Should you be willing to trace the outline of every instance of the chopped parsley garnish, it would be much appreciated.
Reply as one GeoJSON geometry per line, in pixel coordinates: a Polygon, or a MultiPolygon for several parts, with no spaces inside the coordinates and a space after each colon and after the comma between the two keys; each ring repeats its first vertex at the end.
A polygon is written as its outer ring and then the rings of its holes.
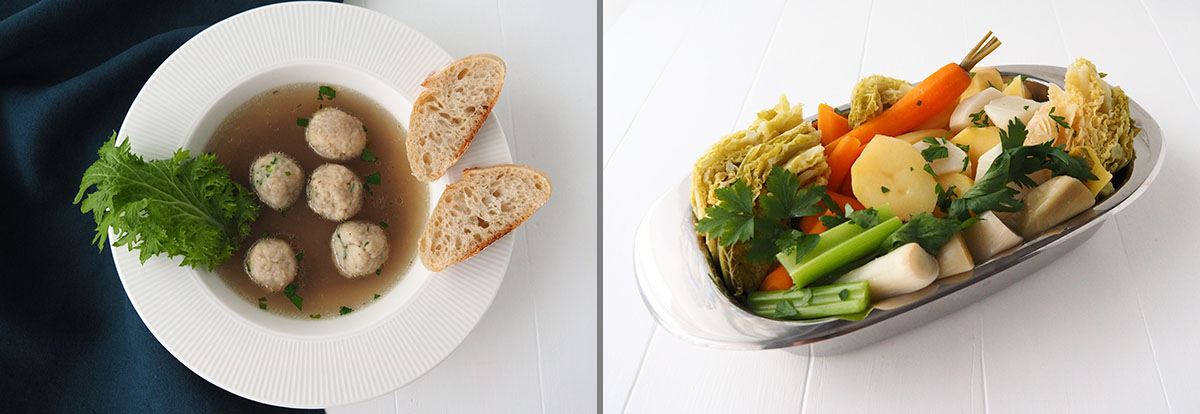
{"type": "Polygon", "coordinates": [[[889,192],[890,192],[890,190],[889,188],[885,186],[881,186],[881,192],[885,194],[889,192]]]}
{"type": "Polygon", "coordinates": [[[932,162],[935,160],[949,157],[949,151],[944,145],[935,138],[929,137],[922,140],[930,146],[921,151],[922,157],[928,162],[932,162]]]}
{"type": "Polygon", "coordinates": [[[298,261],[302,261],[304,256],[304,253],[299,253],[295,255],[296,260],[298,261]]]}
{"type": "Polygon", "coordinates": [[[379,224],[382,228],[388,228],[389,225],[388,224],[386,221],[380,221],[379,224]]]}
{"type": "Polygon", "coordinates": [[[354,309],[345,306],[341,306],[339,310],[339,314],[341,315],[345,315],[354,311],[354,309]]]}
{"type": "Polygon", "coordinates": [[[298,104],[296,108],[300,108],[302,105],[303,104],[298,104]]]}
{"type": "Polygon", "coordinates": [[[360,159],[365,162],[374,162],[378,161],[378,157],[374,156],[372,150],[368,149],[363,149],[360,159]]]}
{"type": "Polygon", "coordinates": [[[927,164],[924,165],[923,170],[933,177],[935,181],[939,179],[940,178],[933,170],[931,165],[927,163],[927,164]]]}
{"type": "Polygon", "coordinates": [[[848,298],[850,293],[848,289],[842,289],[839,293],[838,295],[840,300],[844,301],[848,298]]]}
{"type": "Polygon", "coordinates": [[[265,310],[267,309],[266,300],[268,299],[265,297],[261,297],[259,298],[258,299],[258,305],[260,309],[265,310]]]}
{"type": "Polygon", "coordinates": [[[289,171],[285,171],[285,175],[288,176],[292,175],[291,174],[291,172],[289,171]]]}
{"type": "Polygon", "coordinates": [[[296,306],[298,310],[302,310],[303,298],[296,294],[296,283],[291,283],[285,287],[284,292],[285,296],[296,306]]]}
{"type": "Polygon", "coordinates": [[[922,101],[920,100],[919,99],[916,103],[916,106],[920,106],[922,105],[922,101]]]}
{"type": "Polygon", "coordinates": [[[297,118],[297,125],[301,127],[305,127],[306,128],[309,124],[309,120],[306,118],[297,118]]]}
{"type": "Polygon", "coordinates": [[[312,319],[319,319],[321,318],[321,314],[311,314],[308,316],[312,319]]]}
{"type": "MultiPolygon", "coordinates": [[[[381,268],[377,268],[375,272],[376,275],[380,275],[381,273],[381,268]]],[[[364,246],[365,248],[365,245],[364,246]]]]}
{"type": "Polygon", "coordinates": [[[973,126],[980,127],[985,127],[989,126],[986,116],[986,111],[982,109],[978,112],[970,114],[970,116],[973,126]]]}
{"type": "MultiPolygon", "coordinates": [[[[1048,114],[1051,119],[1059,126],[1055,128],[1063,128],[1070,129],[1069,123],[1065,122],[1065,117],[1063,116],[1054,115],[1055,107],[1051,107],[1051,108],[1048,114]]],[[[1062,129],[1058,129],[1059,131],[1062,129]]]]}
{"type": "Polygon", "coordinates": [[[267,238],[265,237],[269,237],[269,233],[268,232],[264,230],[262,233],[262,237],[267,238]]]}
{"type": "Polygon", "coordinates": [[[374,298],[372,299],[377,299],[381,297],[381,295],[379,294],[374,294],[374,298]]]}
{"type": "MultiPolygon", "coordinates": [[[[819,218],[820,222],[827,228],[832,228],[848,221],[853,223],[864,229],[869,229],[879,224],[883,221],[878,215],[877,211],[873,208],[869,208],[862,210],[855,210],[848,204],[844,206],[844,213],[839,208],[829,209],[836,215],[824,215],[819,218]]],[[[825,201],[831,204],[833,204],[829,201],[825,201]]]]}
{"type": "Polygon", "coordinates": [[[1027,110],[1029,109],[1029,105],[1024,105],[1023,108],[1023,110],[1027,110]]]}
{"type": "Polygon", "coordinates": [[[970,146],[969,145],[961,144],[956,144],[958,143],[954,144],[965,153],[969,153],[970,146]]]}
{"type": "Polygon", "coordinates": [[[368,193],[373,194],[373,189],[372,191],[370,185],[380,185],[381,181],[380,173],[376,172],[365,177],[366,184],[364,184],[364,188],[368,193]]]}
{"type": "Polygon", "coordinates": [[[364,133],[368,132],[367,128],[364,124],[362,127],[364,133]]]}
{"type": "Polygon", "coordinates": [[[336,97],[336,91],[332,87],[326,86],[320,86],[319,91],[318,100],[324,100],[328,99],[331,100],[336,97]]]}

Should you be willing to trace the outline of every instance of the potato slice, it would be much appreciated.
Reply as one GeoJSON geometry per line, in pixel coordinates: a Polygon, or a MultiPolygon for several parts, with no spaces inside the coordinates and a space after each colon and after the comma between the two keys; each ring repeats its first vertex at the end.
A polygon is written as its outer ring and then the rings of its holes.
{"type": "Polygon", "coordinates": [[[961,94],[959,100],[960,102],[980,92],[990,88],[998,90],[1006,86],[999,72],[995,67],[977,67],[972,72],[971,82],[967,89],[961,94]]]}
{"type": "Polygon", "coordinates": [[[964,173],[951,173],[940,175],[937,181],[942,187],[944,189],[948,190],[952,187],[954,187],[953,193],[958,197],[960,197],[973,186],[974,181],[964,173]]]}
{"type": "Polygon", "coordinates": [[[968,176],[975,178],[979,178],[973,171],[978,168],[980,157],[989,150],[1000,144],[1000,131],[996,126],[983,127],[972,127],[964,129],[952,138],[951,142],[958,145],[965,145],[969,147],[967,152],[973,167],[968,169],[968,176]]]}
{"type": "Polygon", "coordinates": [[[1017,76],[1012,78],[1008,85],[1004,88],[1003,93],[1010,96],[1018,96],[1027,99],[1032,99],[1032,92],[1024,85],[1024,76],[1017,76]]]}
{"type": "Polygon", "coordinates": [[[866,207],[877,207],[881,205],[888,204],[895,215],[907,221],[911,215],[923,212],[932,212],[936,203],[936,195],[934,189],[937,181],[923,169],[925,162],[917,149],[907,142],[887,136],[876,136],[864,149],[857,160],[851,167],[852,190],[856,198],[866,207]]]}
{"type": "Polygon", "coordinates": [[[947,133],[947,129],[924,129],[920,130],[917,130],[894,137],[910,144],[914,144],[928,137],[939,138],[943,137],[947,133]]]}

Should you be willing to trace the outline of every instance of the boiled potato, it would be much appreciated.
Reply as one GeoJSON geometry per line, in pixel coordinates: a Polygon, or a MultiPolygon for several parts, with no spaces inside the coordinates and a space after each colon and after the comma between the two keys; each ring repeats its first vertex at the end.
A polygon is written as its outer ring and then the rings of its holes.
{"type": "Polygon", "coordinates": [[[928,137],[939,138],[943,137],[947,133],[947,129],[925,129],[921,130],[917,130],[894,137],[910,144],[914,144],[928,137]]]}
{"type": "Polygon", "coordinates": [[[962,173],[951,173],[940,175],[937,181],[942,187],[944,189],[954,188],[953,192],[955,196],[961,198],[963,194],[973,186],[974,181],[966,175],[962,173]]]}
{"type": "Polygon", "coordinates": [[[1104,168],[1098,157],[1090,146],[1081,146],[1073,149],[1069,153],[1072,157],[1083,158],[1087,159],[1091,168],[1091,172],[1099,179],[1083,182],[1094,195],[1098,195],[1103,188],[1111,182],[1113,175],[1104,168]]]}
{"type": "Polygon", "coordinates": [[[979,178],[974,173],[974,169],[978,168],[980,157],[989,150],[1000,144],[1000,131],[996,126],[983,127],[972,127],[964,129],[952,138],[951,142],[958,145],[964,145],[969,147],[967,153],[971,160],[973,167],[968,169],[968,176],[975,178],[979,178]]]}
{"type": "Polygon", "coordinates": [[[993,88],[999,90],[1005,86],[1002,78],[998,70],[993,67],[977,67],[972,72],[971,82],[967,89],[960,95],[959,102],[989,88],[993,88]]]}
{"type": "Polygon", "coordinates": [[[876,136],[865,147],[857,160],[851,167],[852,190],[856,198],[866,207],[877,207],[888,203],[894,214],[904,220],[908,220],[912,215],[923,212],[932,212],[936,204],[935,179],[924,170],[925,161],[917,149],[907,142],[887,136],[876,136]]]}
{"type": "Polygon", "coordinates": [[[1015,76],[1004,89],[1003,94],[1011,96],[1018,96],[1027,99],[1032,99],[1032,94],[1031,92],[1024,83],[1024,78],[1021,76],[1015,76]]]}

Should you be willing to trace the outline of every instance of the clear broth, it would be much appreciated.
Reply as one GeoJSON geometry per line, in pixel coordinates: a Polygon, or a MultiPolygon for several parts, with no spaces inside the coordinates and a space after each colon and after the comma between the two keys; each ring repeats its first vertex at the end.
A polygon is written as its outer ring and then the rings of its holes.
{"type": "Polygon", "coordinates": [[[230,260],[215,269],[220,278],[252,306],[265,305],[267,311],[302,319],[337,317],[342,306],[358,310],[392,288],[414,263],[418,240],[428,209],[428,187],[411,174],[404,143],[406,131],[393,116],[369,98],[348,88],[318,83],[302,83],[273,88],[252,98],[233,111],[217,129],[205,149],[230,170],[233,178],[249,189],[249,168],[254,159],[267,152],[280,151],[293,157],[305,172],[306,181],[315,167],[328,162],[339,163],[351,169],[361,178],[376,172],[380,173],[381,185],[370,185],[373,194],[367,194],[362,211],[349,220],[386,224],[390,255],[378,274],[349,279],[338,274],[332,256],[330,239],[338,223],[321,218],[307,207],[307,197],[303,194],[283,213],[264,206],[248,237],[230,260]],[[367,129],[367,147],[379,160],[369,163],[357,158],[347,161],[327,161],[310,149],[305,138],[305,129],[298,125],[298,118],[310,118],[315,111],[324,106],[336,107],[358,118],[367,129]],[[297,254],[303,253],[296,279],[296,294],[304,299],[299,310],[283,292],[268,293],[245,274],[244,256],[248,248],[265,234],[289,241],[297,254]],[[331,86],[337,92],[334,98],[318,99],[319,86],[331,86]]]}

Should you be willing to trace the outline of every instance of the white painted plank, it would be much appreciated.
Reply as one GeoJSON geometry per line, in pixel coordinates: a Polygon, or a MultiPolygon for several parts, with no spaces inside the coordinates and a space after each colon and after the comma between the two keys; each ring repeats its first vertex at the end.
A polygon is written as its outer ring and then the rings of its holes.
{"type": "MultiPolygon", "coordinates": [[[[539,331],[534,322],[534,283],[529,272],[511,266],[496,298],[486,314],[459,348],[435,368],[414,382],[392,393],[396,412],[471,412],[494,411],[536,413],[543,412],[538,368],[539,352],[537,339],[539,331]]],[[[519,235],[525,229],[517,229],[519,235]]]]}
{"type": "Polygon", "coordinates": [[[802,389],[808,362],[808,358],[781,351],[746,352],[710,349],[686,343],[663,330],[658,330],[647,353],[646,363],[639,378],[639,384],[631,394],[625,411],[629,413],[765,413],[796,412],[800,406],[802,394],[795,391],[802,389]]]}
{"type": "MultiPolygon", "coordinates": [[[[664,71],[673,74],[662,79],[650,94],[625,138],[605,168],[604,196],[604,340],[604,410],[610,411],[623,406],[633,383],[651,331],[652,321],[638,293],[632,273],[632,241],[636,227],[650,204],[690,171],[691,164],[711,142],[732,129],[783,5],[782,0],[747,4],[716,3],[707,5],[693,24],[694,29],[685,39],[664,71]]],[[[613,62],[638,66],[639,62],[613,62]]],[[[605,135],[615,132],[607,129],[605,135]]]]}
{"type": "Polygon", "coordinates": [[[1137,292],[1171,411],[1200,412],[1200,395],[1194,391],[1200,387],[1200,354],[1200,331],[1189,307],[1200,281],[1196,277],[1194,252],[1200,251],[1200,239],[1194,233],[1200,226],[1200,216],[1179,213],[1180,207],[1200,205],[1200,172],[1195,161],[1200,155],[1200,143],[1192,137],[1200,111],[1197,105],[1196,75],[1200,75],[1200,60],[1195,52],[1200,45],[1195,18],[1200,12],[1197,3],[1149,1],[1143,6],[1136,3],[1111,4],[1107,9],[1120,19],[1105,19],[1122,30],[1110,30],[1094,23],[1100,17],[1093,11],[1078,11],[1080,3],[1062,2],[1056,4],[1065,15],[1069,9],[1071,17],[1063,17],[1064,31],[1078,33],[1078,39],[1068,39],[1068,47],[1073,54],[1089,57],[1102,56],[1103,60],[1094,60],[1100,70],[1109,73],[1109,81],[1120,86],[1151,113],[1162,127],[1166,148],[1164,166],[1156,181],[1139,200],[1117,216],[1132,271],[1125,277],[1137,292]]]}
{"type": "MultiPolygon", "coordinates": [[[[629,5],[628,13],[623,13],[621,19],[613,24],[610,30],[606,28],[604,42],[604,67],[605,95],[603,124],[605,133],[603,138],[604,160],[608,161],[656,84],[665,76],[672,76],[663,71],[693,24],[704,2],[684,0],[638,1],[629,5]]],[[[605,8],[607,14],[610,6],[606,1],[605,8]]]]}
{"type": "Polygon", "coordinates": [[[597,103],[596,8],[584,3],[529,0],[504,0],[500,7],[509,66],[506,88],[513,100],[513,132],[522,143],[515,157],[517,163],[528,164],[545,172],[555,185],[551,199],[522,226],[526,234],[526,251],[529,256],[532,302],[535,308],[542,391],[542,410],[549,413],[593,412],[597,402],[597,244],[597,103]]]}
{"type": "Polygon", "coordinates": [[[1096,237],[1046,267],[983,301],[982,345],[988,408],[998,412],[1164,412],[1167,408],[1132,284],[1124,275],[1130,271],[1114,222],[1107,222],[1101,228],[1096,237]]]}
{"type": "Polygon", "coordinates": [[[815,357],[809,378],[804,413],[852,413],[894,411],[906,412],[984,413],[982,371],[979,350],[980,321],[975,305],[906,333],[843,355],[815,357]]]}

